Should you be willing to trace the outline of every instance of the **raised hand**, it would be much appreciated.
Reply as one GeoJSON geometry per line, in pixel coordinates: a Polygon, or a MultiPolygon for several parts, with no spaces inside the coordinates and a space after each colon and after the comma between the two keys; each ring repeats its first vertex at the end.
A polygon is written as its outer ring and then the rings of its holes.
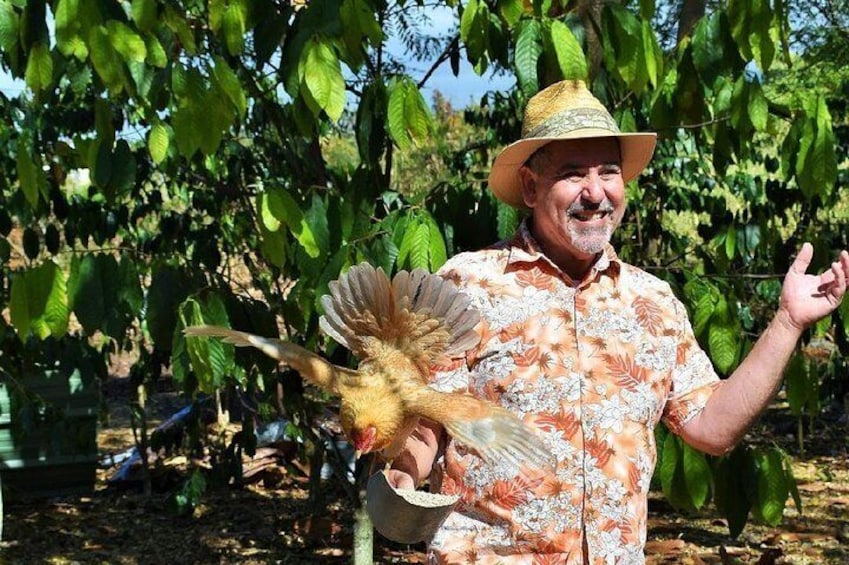
{"type": "Polygon", "coordinates": [[[849,252],[843,250],[829,269],[818,275],[806,274],[813,255],[813,246],[806,242],[788,271],[783,283],[778,313],[788,323],[798,330],[803,330],[829,314],[837,308],[846,292],[849,279],[849,252]]]}

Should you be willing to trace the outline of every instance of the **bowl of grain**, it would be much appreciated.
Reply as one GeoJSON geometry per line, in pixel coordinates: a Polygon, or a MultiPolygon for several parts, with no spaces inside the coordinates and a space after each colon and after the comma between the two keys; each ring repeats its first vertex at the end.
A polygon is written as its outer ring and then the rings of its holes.
{"type": "Polygon", "coordinates": [[[384,472],[378,472],[371,476],[367,486],[366,507],[375,528],[381,535],[395,542],[409,544],[430,540],[453,509],[460,496],[444,495],[409,489],[395,489],[389,482],[384,472]]]}

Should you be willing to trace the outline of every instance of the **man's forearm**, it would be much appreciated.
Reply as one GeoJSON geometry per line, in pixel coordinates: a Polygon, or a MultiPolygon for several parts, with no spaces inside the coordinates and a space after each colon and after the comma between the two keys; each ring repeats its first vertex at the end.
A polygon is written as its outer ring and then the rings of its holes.
{"type": "Polygon", "coordinates": [[[735,371],[714,393],[703,411],[684,427],[681,434],[688,443],[705,452],[716,455],[728,452],[735,446],[771,401],[781,386],[783,372],[801,336],[802,330],[795,326],[783,310],[779,310],[750,352],[735,371]]]}

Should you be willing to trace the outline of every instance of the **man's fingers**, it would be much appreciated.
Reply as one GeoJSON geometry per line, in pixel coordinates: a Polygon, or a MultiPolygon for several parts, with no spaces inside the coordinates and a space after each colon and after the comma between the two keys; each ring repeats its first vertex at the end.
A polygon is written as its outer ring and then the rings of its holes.
{"type": "Polygon", "coordinates": [[[796,258],[790,267],[790,271],[802,274],[806,273],[807,269],[809,266],[813,256],[813,247],[809,242],[805,242],[796,258]]]}

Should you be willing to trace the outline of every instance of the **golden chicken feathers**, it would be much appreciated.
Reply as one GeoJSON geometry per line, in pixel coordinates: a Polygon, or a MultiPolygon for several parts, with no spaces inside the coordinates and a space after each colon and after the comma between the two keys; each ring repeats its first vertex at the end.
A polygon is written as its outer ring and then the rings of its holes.
{"type": "Polygon", "coordinates": [[[474,329],[481,317],[468,300],[453,284],[423,270],[400,271],[391,282],[382,269],[363,263],[351,268],[336,281],[330,283],[330,293],[320,299],[326,313],[320,319],[320,327],[329,336],[352,351],[360,361],[357,371],[338,366],[295,344],[215,326],[192,326],[185,329],[186,336],[214,336],[238,346],[252,346],[295,369],[308,381],[340,397],[340,418],[343,428],[358,452],[378,451],[389,461],[396,456],[421,416],[440,423],[453,438],[476,451],[486,460],[506,463],[517,469],[524,465],[539,468],[550,467],[552,457],[539,438],[515,416],[505,409],[467,394],[438,392],[428,386],[430,366],[461,355],[478,344],[480,338],[474,329]]]}

